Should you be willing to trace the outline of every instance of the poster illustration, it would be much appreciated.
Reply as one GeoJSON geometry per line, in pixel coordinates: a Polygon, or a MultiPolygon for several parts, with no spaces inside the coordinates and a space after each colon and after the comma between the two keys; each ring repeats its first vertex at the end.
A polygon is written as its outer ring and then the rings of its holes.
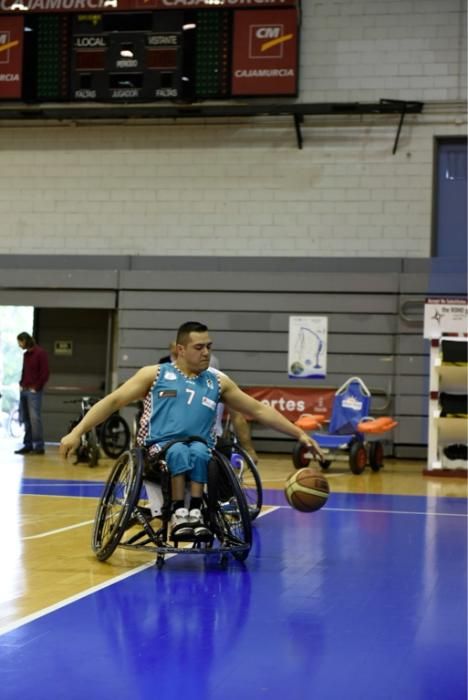
{"type": "Polygon", "coordinates": [[[290,316],[289,321],[288,375],[291,378],[305,379],[310,378],[325,378],[327,367],[327,337],[328,321],[327,317],[311,316],[290,316]]]}

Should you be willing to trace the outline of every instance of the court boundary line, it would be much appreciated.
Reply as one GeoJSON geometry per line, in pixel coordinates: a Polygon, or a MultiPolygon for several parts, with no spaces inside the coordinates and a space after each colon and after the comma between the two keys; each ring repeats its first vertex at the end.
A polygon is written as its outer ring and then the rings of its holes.
{"type": "MultiPolygon", "coordinates": [[[[69,597],[59,602],[30,614],[16,621],[10,623],[0,628],[0,637],[25,625],[82,599],[119,582],[129,577],[137,574],[151,567],[155,566],[154,556],[152,561],[137,567],[129,571],[119,575],[101,584],[98,584],[79,593],[69,597]]],[[[258,519],[279,509],[281,506],[272,505],[268,510],[260,512],[256,519],[258,519]]],[[[167,559],[177,556],[176,552],[165,555],[166,560],[167,559]]]]}
{"type": "Polygon", "coordinates": [[[92,523],[96,520],[95,518],[86,521],[82,521],[79,523],[67,526],[57,529],[49,531],[39,534],[25,537],[21,538],[21,541],[26,541],[43,538],[49,536],[84,526],[92,523]]]}
{"type": "MultiPolygon", "coordinates": [[[[376,509],[355,508],[333,507],[324,507],[320,510],[327,511],[352,512],[367,513],[376,513],[400,515],[413,515],[436,516],[459,517],[464,518],[468,518],[468,513],[448,513],[432,511],[402,511],[398,510],[376,509]]],[[[286,509],[290,509],[290,506],[286,505],[278,505],[277,508],[286,509]]]]}
{"type": "MultiPolygon", "coordinates": [[[[5,634],[47,615],[90,595],[106,588],[146,569],[155,565],[153,560],[115,577],[110,580],[87,589],[79,593],[64,599],[59,602],[30,614],[14,622],[12,622],[0,628],[0,637],[5,634]]],[[[170,556],[177,556],[175,555],[167,555],[170,556]]]]}
{"type": "MultiPolygon", "coordinates": [[[[93,523],[95,521],[95,517],[93,519],[85,521],[53,530],[38,534],[21,538],[21,541],[26,541],[38,539],[57,534],[93,523]]],[[[260,513],[257,517],[259,518],[269,512],[272,512],[281,506],[274,505],[270,506],[266,503],[265,507],[271,509],[260,513]]]]}

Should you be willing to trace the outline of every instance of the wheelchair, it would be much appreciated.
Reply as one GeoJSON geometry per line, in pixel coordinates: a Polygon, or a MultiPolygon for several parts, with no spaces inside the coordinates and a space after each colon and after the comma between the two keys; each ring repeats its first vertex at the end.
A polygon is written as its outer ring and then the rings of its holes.
{"type": "Polygon", "coordinates": [[[229,555],[241,562],[247,559],[252,543],[252,530],[250,513],[243,491],[227,458],[214,448],[208,467],[208,478],[203,495],[202,516],[212,536],[203,540],[184,542],[170,541],[169,524],[171,513],[171,478],[165,458],[168,449],[177,442],[190,443],[194,441],[205,442],[201,437],[193,436],[168,442],[159,453],[150,456],[146,448],[137,447],[125,452],[118,458],[106,483],[97,509],[92,536],[92,548],[100,562],[107,560],[118,547],[156,552],[156,565],[159,570],[164,564],[166,555],[180,553],[214,555],[222,566],[227,565],[229,555]],[[149,507],[144,481],[157,487],[160,498],[159,508],[149,507]]]}

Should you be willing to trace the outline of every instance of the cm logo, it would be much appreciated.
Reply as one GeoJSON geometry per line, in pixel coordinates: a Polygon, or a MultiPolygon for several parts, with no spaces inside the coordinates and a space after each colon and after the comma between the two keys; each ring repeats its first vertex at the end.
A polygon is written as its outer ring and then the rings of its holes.
{"type": "Polygon", "coordinates": [[[283,57],[283,52],[284,44],[293,38],[293,34],[285,34],[284,29],[284,25],[280,24],[272,24],[268,25],[250,25],[249,58],[256,58],[277,59],[283,57]]]}
{"type": "Polygon", "coordinates": [[[19,40],[10,40],[10,31],[2,31],[0,34],[0,63],[8,64],[10,61],[10,49],[11,49],[19,45],[19,40]]]}

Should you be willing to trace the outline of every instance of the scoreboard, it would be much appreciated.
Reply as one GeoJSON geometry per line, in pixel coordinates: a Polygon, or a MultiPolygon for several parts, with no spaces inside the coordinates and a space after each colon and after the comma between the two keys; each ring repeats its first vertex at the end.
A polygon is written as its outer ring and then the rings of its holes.
{"type": "Polygon", "coordinates": [[[152,102],[160,100],[188,101],[256,96],[293,96],[297,94],[299,11],[297,0],[0,0],[0,100],[20,100],[30,103],[53,102],[152,102]]]}

